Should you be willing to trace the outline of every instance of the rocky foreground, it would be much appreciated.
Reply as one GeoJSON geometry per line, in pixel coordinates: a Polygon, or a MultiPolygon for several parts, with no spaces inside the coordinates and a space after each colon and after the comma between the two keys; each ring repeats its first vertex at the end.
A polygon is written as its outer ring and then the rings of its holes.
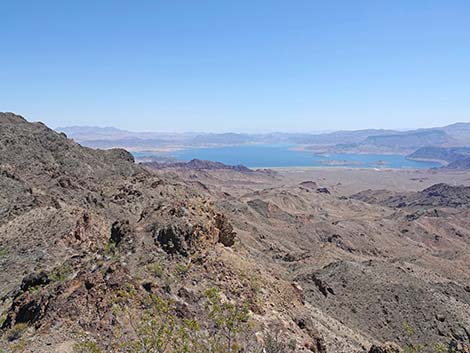
{"type": "Polygon", "coordinates": [[[234,169],[206,168],[204,163],[197,163],[197,168],[175,164],[167,169],[135,164],[132,155],[123,150],[100,151],[83,147],[39,123],[31,123],[12,113],[1,113],[0,121],[0,352],[282,352],[468,352],[470,339],[470,190],[441,184],[419,193],[397,193],[393,191],[368,191],[349,197],[324,188],[319,181],[288,183],[271,173],[234,169]]]}

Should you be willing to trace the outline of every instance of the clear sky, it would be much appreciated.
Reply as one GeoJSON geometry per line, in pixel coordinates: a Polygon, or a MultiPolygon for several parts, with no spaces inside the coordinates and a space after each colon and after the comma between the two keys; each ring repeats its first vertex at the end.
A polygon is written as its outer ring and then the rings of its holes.
{"type": "Polygon", "coordinates": [[[457,121],[470,121],[470,1],[466,0],[221,0],[151,0],[145,1],[93,0],[61,1],[39,0],[0,0],[1,27],[0,32],[0,111],[15,111],[31,120],[41,120],[53,127],[72,125],[112,126],[139,131],[310,131],[374,127],[407,128],[443,125],[457,121]]]}

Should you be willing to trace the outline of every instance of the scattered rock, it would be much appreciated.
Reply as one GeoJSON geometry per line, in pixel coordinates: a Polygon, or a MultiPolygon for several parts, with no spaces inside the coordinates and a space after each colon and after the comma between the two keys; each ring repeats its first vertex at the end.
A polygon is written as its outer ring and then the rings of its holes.
{"type": "Polygon", "coordinates": [[[369,353],[402,353],[403,351],[396,345],[392,343],[384,343],[386,344],[378,345],[374,345],[369,349],[369,353]]]}
{"type": "Polygon", "coordinates": [[[316,192],[317,190],[317,193],[331,194],[330,193],[329,189],[325,187],[320,187],[322,188],[317,188],[316,192]]]}

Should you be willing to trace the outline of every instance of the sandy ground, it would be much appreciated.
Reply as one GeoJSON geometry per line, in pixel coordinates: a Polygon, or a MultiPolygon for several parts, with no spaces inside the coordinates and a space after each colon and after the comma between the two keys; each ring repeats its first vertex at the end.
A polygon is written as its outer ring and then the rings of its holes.
{"type": "Polygon", "coordinates": [[[286,183],[298,183],[303,181],[310,180],[317,182],[320,186],[324,186],[332,189],[341,194],[348,195],[367,189],[384,189],[396,191],[416,191],[424,189],[434,184],[441,183],[446,183],[450,185],[470,185],[470,171],[415,170],[391,169],[376,169],[311,167],[313,168],[297,167],[292,168],[270,168],[277,172],[286,183]]]}

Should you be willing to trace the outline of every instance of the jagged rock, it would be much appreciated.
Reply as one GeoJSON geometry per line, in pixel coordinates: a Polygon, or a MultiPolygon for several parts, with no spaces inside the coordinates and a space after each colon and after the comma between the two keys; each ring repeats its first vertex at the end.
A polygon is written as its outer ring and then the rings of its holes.
{"type": "Polygon", "coordinates": [[[175,225],[169,225],[165,227],[160,229],[156,233],[155,241],[161,246],[164,251],[170,254],[179,254],[185,256],[189,255],[191,239],[192,232],[188,229],[183,229],[175,225]]]}
{"type": "Polygon", "coordinates": [[[111,234],[110,239],[117,245],[119,245],[124,238],[128,236],[131,232],[131,228],[128,220],[124,221],[115,221],[112,225],[111,230],[111,234]]]}
{"type": "Polygon", "coordinates": [[[326,282],[315,275],[313,275],[312,278],[315,285],[325,297],[328,297],[329,293],[330,294],[334,295],[335,293],[334,291],[326,282]]]}
{"type": "Polygon", "coordinates": [[[466,344],[466,343],[457,342],[454,340],[452,340],[449,344],[447,348],[448,352],[453,353],[470,353],[470,343],[466,344]]]}
{"type": "Polygon", "coordinates": [[[317,193],[331,194],[330,193],[329,189],[325,187],[320,187],[322,188],[317,188],[316,192],[317,190],[317,193]]]}
{"type": "Polygon", "coordinates": [[[221,214],[217,214],[215,218],[215,223],[216,227],[219,231],[219,233],[218,242],[221,243],[226,246],[229,247],[233,246],[235,244],[236,234],[233,230],[233,227],[229,222],[225,216],[225,215],[221,214]]]}
{"type": "Polygon", "coordinates": [[[32,273],[24,277],[21,284],[20,288],[22,291],[26,291],[31,288],[38,286],[46,285],[51,282],[50,281],[50,280],[47,273],[43,271],[42,271],[38,273],[32,273]]]}
{"type": "Polygon", "coordinates": [[[8,312],[6,319],[3,324],[1,328],[4,329],[10,328],[17,324],[25,323],[26,324],[34,324],[43,317],[47,308],[48,304],[47,298],[41,297],[35,298],[31,293],[27,292],[23,294],[16,297],[11,306],[8,312]]]}

